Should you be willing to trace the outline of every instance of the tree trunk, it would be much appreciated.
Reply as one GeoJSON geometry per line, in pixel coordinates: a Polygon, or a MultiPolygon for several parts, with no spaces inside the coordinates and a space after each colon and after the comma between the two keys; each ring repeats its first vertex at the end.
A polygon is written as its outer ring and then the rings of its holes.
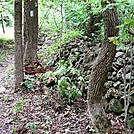
{"type": "Polygon", "coordinates": [[[4,24],[3,13],[3,9],[2,0],[1,2],[1,8],[2,6],[1,11],[1,20],[3,32],[5,35],[5,29],[4,24]]]}
{"type": "MultiPolygon", "coordinates": [[[[104,110],[102,104],[102,94],[104,87],[103,87],[106,80],[108,76],[108,72],[110,69],[116,53],[116,45],[109,41],[108,37],[111,37],[118,36],[118,28],[115,27],[118,25],[118,14],[116,9],[113,5],[112,9],[107,9],[103,11],[102,16],[103,14],[104,26],[104,32],[105,38],[101,49],[100,52],[93,65],[93,68],[90,76],[88,93],[87,95],[88,103],[88,107],[90,116],[93,124],[96,130],[96,133],[99,134],[104,134],[109,131],[109,129],[111,125],[110,121],[107,118],[104,110]]],[[[102,1],[101,4],[103,8],[104,9],[108,4],[108,2],[112,4],[114,3],[114,0],[109,0],[105,2],[102,1]]]]}
{"type": "Polygon", "coordinates": [[[20,84],[23,80],[23,58],[22,43],[22,0],[15,0],[14,7],[15,13],[14,22],[15,38],[15,88],[19,88],[20,86],[20,84]]]}
{"type": "Polygon", "coordinates": [[[24,3],[24,48],[25,52],[24,57],[24,63],[27,64],[35,64],[33,63],[37,61],[37,52],[38,36],[38,0],[25,0],[24,3]]]}

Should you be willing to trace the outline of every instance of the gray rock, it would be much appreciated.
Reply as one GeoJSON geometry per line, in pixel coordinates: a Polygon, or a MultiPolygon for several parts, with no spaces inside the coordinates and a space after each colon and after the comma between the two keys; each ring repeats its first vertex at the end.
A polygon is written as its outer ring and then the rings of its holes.
{"type": "Polygon", "coordinates": [[[125,69],[126,69],[126,73],[129,73],[131,69],[131,65],[127,65],[125,69]]]}
{"type": "Polygon", "coordinates": [[[114,71],[118,71],[118,69],[119,68],[115,67],[115,63],[112,64],[112,68],[114,71]]]}
{"type": "Polygon", "coordinates": [[[112,74],[112,77],[115,77],[117,73],[117,72],[114,71],[112,74]]]}
{"type": "Polygon", "coordinates": [[[118,59],[117,61],[113,63],[113,69],[116,70],[114,71],[119,70],[124,66],[123,63],[121,63],[118,59]]]}
{"type": "Polygon", "coordinates": [[[122,52],[117,52],[115,56],[117,59],[117,57],[121,57],[125,54],[122,52]]]}
{"type": "Polygon", "coordinates": [[[116,76],[117,79],[120,80],[122,79],[122,73],[120,72],[118,72],[116,76]]]}
{"type": "Polygon", "coordinates": [[[114,83],[113,86],[116,87],[120,85],[121,83],[122,82],[118,81],[114,83]]]}
{"type": "Polygon", "coordinates": [[[124,84],[120,84],[119,87],[120,90],[123,90],[124,88],[124,84]]]}
{"type": "Polygon", "coordinates": [[[127,73],[126,76],[126,80],[130,80],[130,76],[132,79],[131,73],[127,73]]]}
{"type": "Polygon", "coordinates": [[[123,63],[121,63],[118,59],[116,63],[115,61],[115,65],[119,68],[123,67],[123,63]]]}
{"type": "Polygon", "coordinates": [[[111,99],[111,96],[112,98],[115,97],[115,89],[114,88],[110,88],[105,95],[106,100],[107,99],[111,99]]]}
{"type": "Polygon", "coordinates": [[[120,56],[117,60],[119,63],[123,65],[123,58],[120,58],[120,56]]]}
{"type": "Polygon", "coordinates": [[[104,84],[104,85],[107,89],[111,87],[112,87],[113,82],[111,81],[109,81],[104,84]]]}

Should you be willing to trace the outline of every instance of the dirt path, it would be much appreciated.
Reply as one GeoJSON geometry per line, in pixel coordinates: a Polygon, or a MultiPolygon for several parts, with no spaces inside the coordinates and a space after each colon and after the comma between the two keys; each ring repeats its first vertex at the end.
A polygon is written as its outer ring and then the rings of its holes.
{"type": "MultiPolygon", "coordinates": [[[[43,92],[29,93],[13,93],[11,92],[13,88],[12,84],[10,83],[14,83],[13,78],[13,55],[9,55],[8,57],[7,55],[7,59],[0,67],[0,84],[1,88],[5,88],[4,92],[0,93],[0,134],[9,134],[13,133],[13,131],[17,134],[23,133],[26,134],[32,134],[34,133],[30,130],[32,129],[25,124],[30,123],[34,123],[36,127],[34,134],[42,134],[46,133],[53,134],[59,133],[57,134],[80,134],[78,133],[87,134],[92,134],[86,130],[84,126],[88,127],[90,123],[89,122],[86,111],[86,106],[82,104],[82,108],[80,108],[80,103],[76,104],[76,106],[67,106],[66,110],[65,108],[64,110],[64,103],[59,106],[63,107],[60,111],[55,108],[57,98],[55,99],[53,98],[53,94],[49,93],[49,97],[50,98],[46,97],[43,98],[44,94],[41,93],[43,92]],[[17,113],[16,110],[16,104],[19,104],[17,103],[22,104],[23,102],[23,109],[19,109],[17,113]],[[23,101],[26,100],[25,104],[23,101]],[[4,78],[3,76],[4,73],[4,78]],[[7,83],[9,84],[4,84],[7,83]]],[[[48,91],[45,90],[46,93],[46,95],[48,91]]]]}
{"type": "MultiPolygon", "coordinates": [[[[11,65],[13,67],[14,58],[12,53],[11,55],[8,55],[5,62],[1,63],[0,66],[0,134],[10,134],[10,129],[8,124],[7,123],[8,110],[8,106],[6,104],[3,100],[3,98],[7,99],[6,98],[8,91],[10,91],[9,89],[13,87],[10,87],[10,84],[14,81],[10,81],[11,79],[9,78],[8,80],[8,75],[6,74],[11,73],[12,75],[13,71],[12,73],[10,72],[11,70],[10,71],[11,65]],[[10,83],[9,85],[8,87],[8,83],[10,83]]],[[[12,77],[13,79],[13,76],[12,77]]]]}

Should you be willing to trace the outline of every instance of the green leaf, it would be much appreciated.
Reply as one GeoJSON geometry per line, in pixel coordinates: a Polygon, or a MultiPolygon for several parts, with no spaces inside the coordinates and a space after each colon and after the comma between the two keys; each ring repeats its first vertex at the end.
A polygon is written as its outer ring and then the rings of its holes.
{"type": "Polygon", "coordinates": [[[116,45],[120,44],[119,43],[119,40],[118,42],[117,37],[109,37],[108,40],[109,38],[110,42],[112,42],[116,45]]]}
{"type": "Polygon", "coordinates": [[[116,49],[119,50],[126,50],[126,48],[124,44],[120,43],[118,44],[116,49]]]}
{"type": "Polygon", "coordinates": [[[3,100],[6,101],[8,100],[8,97],[4,96],[3,100]]]}
{"type": "Polygon", "coordinates": [[[132,22],[132,20],[130,19],[125,19],[124,21],[128,24],[132,22]]]}

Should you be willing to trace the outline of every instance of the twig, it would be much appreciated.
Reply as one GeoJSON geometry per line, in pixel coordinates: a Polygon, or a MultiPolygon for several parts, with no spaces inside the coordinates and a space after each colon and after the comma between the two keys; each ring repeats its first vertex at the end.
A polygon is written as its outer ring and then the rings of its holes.
{"type": "Polygon", "coordinates": [[[134,36],[134,30],[130,29],[129,28],[128,33],[134,36]]]}
{"type": "MultiPolygon", "coordinates": [[[[58,30],[59,28],[59,26],[58,26],[54,13],[57,11],[53,12],[53,16],[54,22],[57,28],[58,30]]],[[[56,10],[56,9],[55,8],[55,10],[56,10]]]]}

